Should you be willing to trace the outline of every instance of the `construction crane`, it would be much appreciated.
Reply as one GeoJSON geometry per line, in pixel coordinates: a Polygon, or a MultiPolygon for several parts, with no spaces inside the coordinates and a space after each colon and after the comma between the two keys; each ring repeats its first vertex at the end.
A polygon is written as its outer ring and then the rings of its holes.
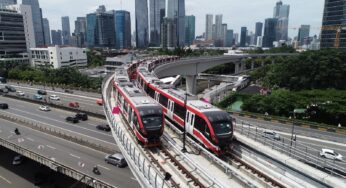
{"type": "Polygon", "coordinates": [[[332,25],[330,26],[322,26],[321,30],[329,30],[336,31],[336,36],[334,44],[334,48],[339,48],[340,46],[340,38],[342,30],[345,30],[346,28],[346,27],[344,27],[341,25],[332,25]]]}

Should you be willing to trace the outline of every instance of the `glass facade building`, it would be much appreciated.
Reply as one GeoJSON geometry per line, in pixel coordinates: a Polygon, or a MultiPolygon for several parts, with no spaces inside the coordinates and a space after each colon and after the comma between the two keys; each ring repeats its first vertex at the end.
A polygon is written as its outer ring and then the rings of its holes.
{"type": "Polygon", "coordinates": [[[62,31],[60,30],[51,30],[51,34],[52,42],[53,45],[62,45],[62,31]]]}
{"type": "Polygon", "coordinates": [[[139,48],[144,48],[148,47],[149,42],[149,38],[148,19],[148,4],[147,0],[137,0],[135,1],[135,5],[136,29],[136,47],[139,48]]]}
{"type": "Polygon", "coordinates": [[[161,25],[165,16],[166,12],[166,10],[165,6],[166,0],[151,0],[149,1],[150,23],[150,44],[153,46],[160,46],[160,41],[161,25]]]}
{"type": "Polygon", "coordinates": [[[62,31],[63,45],[69,45],[70,43],[71,34],[70,29],[70,21],[68,16],[64,16],[63,18],[62,16],[62,31]]]}
{"type": "Polygon", "coordinates": [[[273,47],[273,42],[276,41],[277,31],[277,27],[278,19],[276,18],[269,18],[265,20],[264,34],[262,44],[263,47],[269,47],[267,48],[273,47]]]}
{"type": "Polygon", "coordinates": [[[124,11],[115,11],[115,19],[116,43],[116,48],[121,49],[127,49],[131,48],[131,25],[130,12],[124,11]]]}
{"type": "Polygon", "coordinates": [[[245,47],[246,46],[247,32],[247,27],[241,27],[240,42],[240,47],[245,47]]]}
{"type": "Polygon", "coordinates": [[[321,48],[334,48],[335,46],[337,35],[337,29],[334,27],[341,27],[340,35],[339,40],[340,43],[339,48],[343,50],[346,50],[346,1],[344,0],[325,0],[324,11],[322,26],[325,29],[322,29],[321,34],[321,48]]]}
{"type": "Polygon", "coordinates": [[[26,5],[30,5],[32,10],[32,15],[34,28],[36,45],[37,47],[42,46],[44,46],[45,43],[43,27],[42,11],[40,8],[38,0],[22,0],[22,4],[26,5]]]}
{"type": "Polygon", "coordinates": [[[192,16],[186,16],[185,19],[185,45],[191,45],[195,39],[195,16],[191,15],[192,16]]]}
{"type": "Polygon", "coordinates": [[[44,30],[45,44],[47,46],[51,44],[51,38],[50,31],[49,20],[47,18],[43,18],[43,26],[44,30]]]}

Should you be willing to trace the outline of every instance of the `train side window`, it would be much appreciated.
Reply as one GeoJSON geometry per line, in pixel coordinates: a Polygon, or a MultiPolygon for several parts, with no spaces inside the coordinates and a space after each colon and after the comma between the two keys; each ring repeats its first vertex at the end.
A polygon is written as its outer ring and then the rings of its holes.
{"type": "Polygon", "coordinates": [[[208,138],[210,138],[210,131],[208,126],[205,126],[205,128],[204,135],[208,138]]]}
{"type": "Polygon", "coordinates": [[[159,102],[160,104],[166,107],[167,107],[168,102],[168,98],[163,95],[160,95],[159,102]]]}
{"type": "Polygon", "coordinates": [[[206,124],[205,120],[201,118],[198,116],[195,117],[195,122],[194,127],[199,131],[202,133],[205,131],[206,124]]]}
{"type": "Polygon", "coordinates": [[[174,108],[174,114],[178,115],[181,119],[185,119],[186,113],[186,109],[182,106],[180,106],[180,105],[176,103],[175,107],[174,108]]]}
{"type": "Polygon", "coordinates": [[[123,107],[124,112],[128,113],[126,112],[128,112],[127,109],[128,111],[127,106],[128,105],[127,101],[124,100],[123,107]]]}
{"type": "Polygon", "coordinates": [[[155,90],[153,90],[149,85],[148,88],[148,95],[153,98],[155,97],[155,90]]]}
{"type": "Polygon", "coordinates": [[[137,129],[139,129],[139,124],[138,119],[136,114],[134,114],[133,122],[137,129]]]}

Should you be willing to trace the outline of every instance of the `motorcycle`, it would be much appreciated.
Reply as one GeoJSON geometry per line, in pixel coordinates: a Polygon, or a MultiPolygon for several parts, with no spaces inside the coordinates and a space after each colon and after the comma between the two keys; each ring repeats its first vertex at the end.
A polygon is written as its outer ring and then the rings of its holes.
{"type": "Polygon", "coordinates": [[[94,174],[98,175],[102,174],[101,173],[97,167],[98,166],[94,166],[93,171],[94,174]]]}
{"type": "Polygon", "coordinates": [[[20,133],[17,127],[14,131],[16,135],[20,135],[20,133]]]}

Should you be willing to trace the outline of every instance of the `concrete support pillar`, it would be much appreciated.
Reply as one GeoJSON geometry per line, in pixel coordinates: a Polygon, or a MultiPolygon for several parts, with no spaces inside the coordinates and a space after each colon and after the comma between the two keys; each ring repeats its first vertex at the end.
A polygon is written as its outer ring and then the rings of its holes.
{"type": "Polygon", "coordinates": [[[240,65],[240,72],[244,72],[246,69],[246,62],[241,62],[240,65]]]}
{"type": "Polygon", "coordinates": [[[255,69],[254,68],[254,62],[251,62],[251,70],[255,69]]]}
{"type": "Polygon", "coordinates": [[[188,93],[192,95],[197,95],[197,76],[195,75],[190,75],[185,77],[186,79],[186,89],[187,93],[188,93]]]}
{"type": "Polygon", "coordinates": [[[235,63],[235,74],[239,74],[240,70],[239,69],[240,65],[239,61],[238,63],[235,63]]]}

